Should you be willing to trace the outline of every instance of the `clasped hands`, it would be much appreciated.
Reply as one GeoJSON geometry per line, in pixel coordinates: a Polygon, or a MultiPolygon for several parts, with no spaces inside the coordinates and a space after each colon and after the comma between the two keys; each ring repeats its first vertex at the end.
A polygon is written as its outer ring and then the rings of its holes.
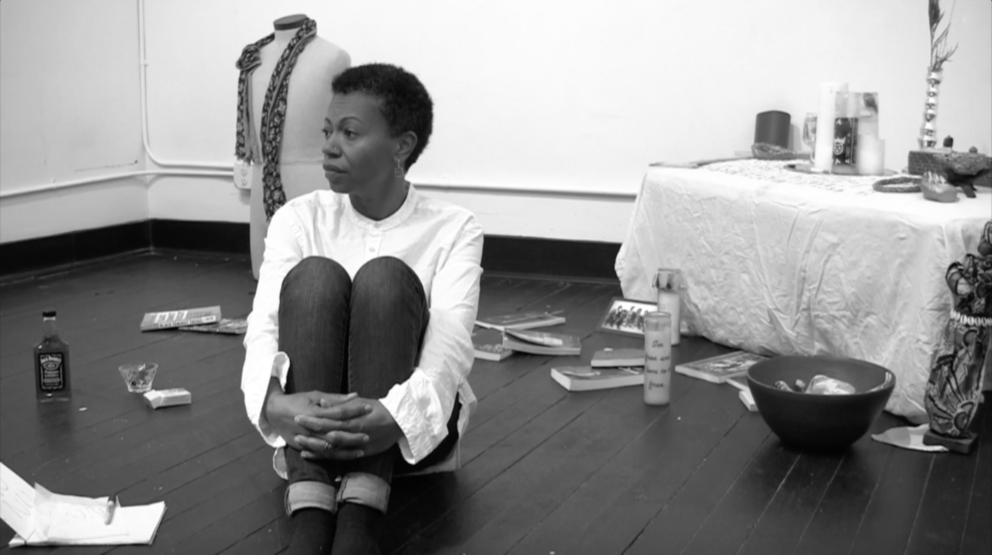
{"type": "Polygon", "coordinates": [[[351,460],[384,452],[403,437],[403,433],[391,415],[378,400],[362,398],[355,394],[337,394],[312,391],[289,394],[271,391],[265,405],[266,418],[288,445],[301,451],[303,457],[308,459],[351,460]]]}

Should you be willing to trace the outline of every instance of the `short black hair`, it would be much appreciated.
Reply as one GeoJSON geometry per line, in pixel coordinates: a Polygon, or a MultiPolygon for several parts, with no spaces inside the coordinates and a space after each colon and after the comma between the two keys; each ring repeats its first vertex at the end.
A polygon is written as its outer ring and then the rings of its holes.
{"type": "Polygon", "coordinates": [[[413,132],[417,137],[417,143],[405,163],[407,171],[415,163],[428,143],[432,131],[433,111],[433,103],[426,89],[416,76],[395,65],[376,63],[351,67],[334,78],[332,82],[332,90],[335,94],[364,93],[380,100],[380,110],[387,122],[391,136],[397,137],[406,132],[413,132]]]}

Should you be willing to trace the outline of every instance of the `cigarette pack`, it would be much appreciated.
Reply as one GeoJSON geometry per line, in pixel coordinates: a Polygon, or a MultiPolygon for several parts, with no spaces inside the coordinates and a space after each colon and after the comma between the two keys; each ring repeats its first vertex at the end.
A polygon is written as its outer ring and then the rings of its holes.
{"type": "Polygon", "coordinates": [[[145,393],[144,397],[147,403],[154,409],[165,407],[189,404],[191,403],[191,395],[189,391],[183,388],[173,388],[175,389],[157,390],[152,390],[145,393]]]}

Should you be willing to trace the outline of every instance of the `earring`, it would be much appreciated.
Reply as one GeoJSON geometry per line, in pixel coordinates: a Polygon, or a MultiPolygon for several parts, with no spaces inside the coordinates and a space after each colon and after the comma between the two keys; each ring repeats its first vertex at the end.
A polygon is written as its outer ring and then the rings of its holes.
{"type": "Polygon", "coordinates": [[[395,159],[396,163],[396,167],[394,169],[394,176],[398,178],[403,178],[405,175],[405,171],[402,165],[402,163],[398,156],[395,159]]]}

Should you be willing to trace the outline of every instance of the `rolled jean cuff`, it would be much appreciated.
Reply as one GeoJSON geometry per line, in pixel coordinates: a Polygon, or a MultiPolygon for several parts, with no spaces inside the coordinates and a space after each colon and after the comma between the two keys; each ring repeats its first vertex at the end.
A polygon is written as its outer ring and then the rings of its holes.
{"type": "Polygon", "coordinates": [[[307,508],[318,508],[335,514],[337,507],[337,493],[334,486],[326,483],[315,481],[299,481],[288,485],[285,495],[285,508],[288,516],[292,516],[295,511],[307,508]]]}
{"type": "Polygon", "coordinates": [[[361,472],[351,472],[342,477],[340,490],[338,494],[338,503],[355,503],[376,509],[385,514],[387,509],[390,490],[389,484],[380,477],[373,474],[361,472]]]}

